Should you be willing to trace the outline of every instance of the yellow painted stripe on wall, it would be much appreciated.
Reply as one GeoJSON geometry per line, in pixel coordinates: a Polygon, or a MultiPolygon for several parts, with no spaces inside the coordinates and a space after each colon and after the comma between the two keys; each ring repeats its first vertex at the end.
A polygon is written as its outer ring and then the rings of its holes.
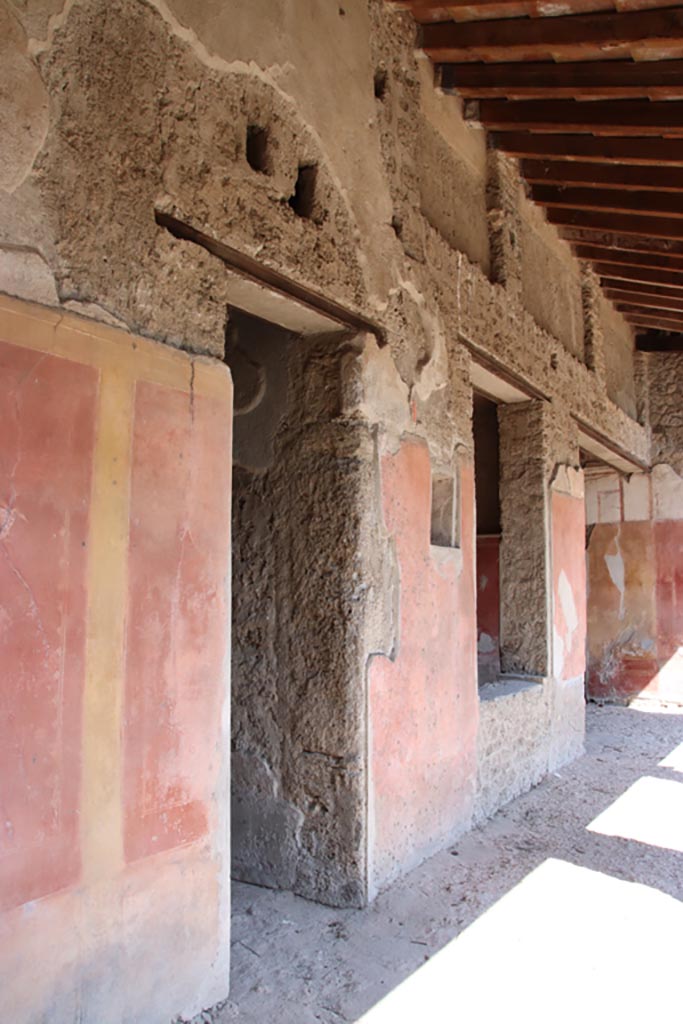
{"type": "Polygon", "coordinates": [[[83,707],[83,750],[81,824],[83,874],[85,882],[110,875],[123,867],[121,722],[124,680],[124,654],[129,526],[130,465],[134,386],[128,373],[107,368],[101,375],[90,515],[85,689],[83,707]]]}
{"type": "Polygon", "coordinates": [[[213,358],[189,354],[165,344],[130,334],[124,330],[84,319],[75,315],[5,296],[0,296],[0,325],[7,339],[20,346],[56,355],[103,370],[109,368],[119,373],[128,373],[131,379],[147,380],[188,392],[193,389],[196,394],[223,398],[225,394],[225,379],[228,375],[227,367],[220,374],[221,363],[213,358]]]}

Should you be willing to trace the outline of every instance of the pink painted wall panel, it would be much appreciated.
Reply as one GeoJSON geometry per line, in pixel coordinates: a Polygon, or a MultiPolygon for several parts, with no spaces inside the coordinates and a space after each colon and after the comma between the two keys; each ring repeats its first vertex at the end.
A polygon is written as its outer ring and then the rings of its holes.
{"type": "Polygon", "coordinates": [[[557,679],[571,680],[582,676],[585,671],[586,615],[585,506],[584,499],[553,491],[551,495],[553,591],[553,623],[555,638],[553,649],[554,673],[557,679]]]}
{"type": "Polygon", "coordinates": [[[226,590],[229,567],[228,545],[215,541],[228,534],[230,519],[230,422],[224,402],[144,382],[137,385],[134,418],[131,491],[131,514],[124,720],[124,807],[125,855],[130,861],[195,840],[207,834],[212,791],[216,779],[228,617],[226,590]]]}
{"type": "Polygon", "coordinates": [[[463,466],[460,483],[462,551],[430,549],[430,461],[428,451],[421,443],[404,442],[397,454],[382,459],[382,492],[385,523],[395,542],[400,569],[400,617],[395,661],[379,656],[372,661],[369,675],[371,788],[371,859],[374,886],[381,886],[401,870],[420,860],[466,823],[471,811],[476,766],[475,751],[478,710],[476,683],[474,564],[474,483],[472,466],[463,466]]]}
{"type": "Polygon", "coordinates": [[[0,907],[4,909],[44,896],[78,880],[80,868],[78,821],[80,785],[81,714],[84,680],[86,589],[90,493],[99,373],[93,368],[10,344],[0,343],[0,408],[3,412],[0,442],[0,776],[0,907]]]}

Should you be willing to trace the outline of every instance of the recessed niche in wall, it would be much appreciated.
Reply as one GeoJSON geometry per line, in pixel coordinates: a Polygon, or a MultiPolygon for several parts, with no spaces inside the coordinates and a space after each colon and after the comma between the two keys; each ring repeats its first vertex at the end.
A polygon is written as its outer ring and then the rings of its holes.
{"type": "Polygon", "coordinates": [[[252,169],[260,173],[269,174],[272,170],[271,165],[268,130],[258,125],[249,125],[247,129],[246,144],[246,159],[252,169]]]}
{"type": "Polygon", "coordinates": [[[313,218],[316,185],[317,179],[317,164],[300,165],[293,195],[289,198],[289,205],[298,216],[307,219],[313,218]]]}
{"type": "Polygon", "coordinates": [[[457,481],[455,473],[446,474],[432,473],[431,529],[431,545],[441,547],[454,548],[459,546],[459,527],[457,481]]]}
{"type": "Polygon", "coordinates": [[[388,79],[387,70],[381,67],[376,70],[374,77],[374,94],[377,99],[384,100],[386,95],[388,79]]]}

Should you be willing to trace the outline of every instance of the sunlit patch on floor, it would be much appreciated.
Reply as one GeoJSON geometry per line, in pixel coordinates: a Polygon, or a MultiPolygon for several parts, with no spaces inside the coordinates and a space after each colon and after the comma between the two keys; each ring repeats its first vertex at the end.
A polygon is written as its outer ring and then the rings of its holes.
{"type": "Polygon", "coordinates": [[[360,1019],[360,1024],[397,1024],[508,1021],[541,1022],[674,1020],[680,1003],[680,936],[683,925],[683,909],[677,900],[657,890],[558,860],[548,859],[461,934],[392,991],[360,1019]]]}
{"type": "Polygon", "coordinates": [[[681,743],[668,754],[664,759],[659,762],[658,767],[671,769],[678,772],[683,772],[683,743],[681,743]]]}
{"type": "Polygon", "coordinates": [[[683,852],[683,782],[646,776],[638,780],[587,826],[589,831],[604,835],[623,838],[666,849],[683,852]]]}

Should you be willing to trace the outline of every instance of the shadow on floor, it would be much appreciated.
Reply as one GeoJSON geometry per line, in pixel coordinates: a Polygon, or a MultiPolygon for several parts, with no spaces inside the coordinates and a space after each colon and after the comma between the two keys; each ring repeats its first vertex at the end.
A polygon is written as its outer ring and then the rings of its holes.
{"type": "Polygon", "coordinates": [[[660,1021],[681,1019],[679,951],[683,917],[683,714],[591,705],[588,710],[587,754],[502,810],[496,817],[400,880],[365,910],[334,910],[293,896],[236,883],[233,892],[233,957],[230,1000],[207,1019],[248,1024],[333,1024],[340,1021],[374,1024],[511,1021],[660,1021]]]}

